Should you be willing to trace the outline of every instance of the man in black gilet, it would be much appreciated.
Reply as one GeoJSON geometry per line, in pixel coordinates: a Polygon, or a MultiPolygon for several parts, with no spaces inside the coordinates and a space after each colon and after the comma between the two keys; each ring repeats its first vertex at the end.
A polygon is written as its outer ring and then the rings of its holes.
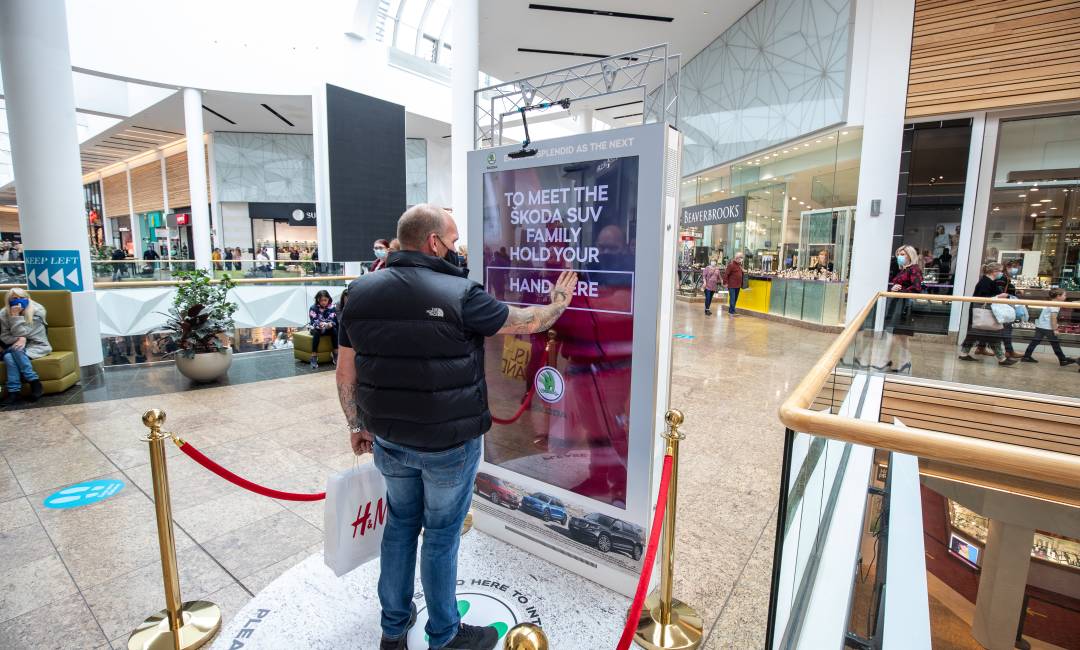
{"type": "Polygon", "coordinates": [[[492,650],[499,639],[496,629],[461,624],[456,601],[457,554],[462,524],[468,511],[481,451],[481,437],[491,426],[484,366],[484,336],[543,332],[552,326],[569,305],[577,279],[576,273],[564,271],[550,292],[551,304],[521,308],[504,305],[466,277],[455,251],[459,232],[447,211],[424,203],[407,210],[399,220],[397,234],[402,250],[390,253],[386,269],[352,281],[346,306],[340,317],[340,351],[336,376],[340,401],[349,424],[352,448],[358,454],[373,451],[375,464],[387,483],[388,515],[380,557],[381,650],[405,650],[407,634],[417,616],[412,602],[418,536],[425,531],[419,570],[430,617],[425,628],[431,648],[492,650]]]}

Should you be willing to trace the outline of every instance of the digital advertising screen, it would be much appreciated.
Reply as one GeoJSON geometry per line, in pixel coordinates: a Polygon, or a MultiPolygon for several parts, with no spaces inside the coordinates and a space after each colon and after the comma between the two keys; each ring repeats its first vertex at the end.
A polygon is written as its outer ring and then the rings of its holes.
{"type": "Polygon", "coordinates": [[[677,196],[667,201],[664,187],[667,134],[663,125],[646,125],[539,142],[536,157],[510,157],[511,147],[469,153],[469,248],[482,252],[482,264],[470,264],[470,275],[498,300],[518,308],[550,305],[550,292],[562,272],[573,271],[579,276],[568,308],[547,331],[529,335],[503,335],[487,338],[485,355],[488,401],[494,424],[484,437],[483,462],[475,485],[473,507],[478,528],[624,593],[631,593],[642,565],[659,462],[657,428],[668,402],[670,322],[661,316],[674,299],[674,278],[664,278],[665,256],[673,263],[677,220],[677,196]]]}
{"type": "Polygon", "coordinates": [[[485,460],[586,497],[625,508],[634,303],[634,251],[636,243],[638,157],[627,157],[485,173],[484,178],[484,249],[486,289],[501,301],[517,306],[548,305],[551,288],[563,270],[577,270],[579,279],[569,308],[548,333],[489,340],[486,358],[499,361],[498,373],[488,373],[489,405],[497,418],[510,419],[531,391],[531,407],[512,423],[500,426],[499,435],[486,437],[485,460]]]}

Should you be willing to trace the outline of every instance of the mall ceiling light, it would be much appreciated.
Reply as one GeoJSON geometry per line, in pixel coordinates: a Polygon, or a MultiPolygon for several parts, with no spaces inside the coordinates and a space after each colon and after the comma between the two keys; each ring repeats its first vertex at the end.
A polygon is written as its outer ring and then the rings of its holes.
{"type": "Polygon", "coordinates": [[[1049,203],[1053,201],[1050,199],[1042,199],[1041,198],[1040,203],[1049,203]]]}
{"type": "Polygon", "coordinates": [[[528,9],[558,12],[585,14],[601,17],[607,17],[636,19],[649,21],[666,22],[671,23],[674,19],[673,17],[633,13],[578,7],[574,7],[560,6],[536,3],[530,3],[528,9]]]}
{"type": "Polygon", "coordinates": [[[1020,194],[1019,193],[1018,198],[1026,198],[1026,194],[1020,194]]]}
{"type": "Polygon", "coordinates": [[[1029,189],[1030,192],[1035,192],[1039,191],[1039,188],[1036,186],[1029,189]]]}
{"type": "Polygon", "coordinates": [[[994,206],[993,211],[999,211],[1000,209],[999,207],[995,207],[994,206]]]}
{"type": "Polygon", "coordinates": [[[1038,216],[1037,213],[1032,213],[1031,212],[1030,217],[1034,218],[1038,216]]]}

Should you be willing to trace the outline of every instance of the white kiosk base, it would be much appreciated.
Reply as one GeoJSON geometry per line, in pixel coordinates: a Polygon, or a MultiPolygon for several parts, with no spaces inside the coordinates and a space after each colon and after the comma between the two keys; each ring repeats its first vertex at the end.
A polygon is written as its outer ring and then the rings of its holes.
{"type": "MultiPolygon", "coordinates": [[[[542,626],[553,649],[615,649],[630,602],[625,597],[473,529],[462,538],[458,571],[459,609],[467,610],[462,620],[473,625],[494,625],[503,634],[517,623],[531,622],[542,626]]],[[[376,649],[380,639],[380,609],[377,596],[378,562],[373,561],[340,578],[334,577],[318,552],[289,570],[261,591],[224,627],[211,648],[218,650],[376,649]]],[[[407,643],[411,650],[428,648],[423,629],[426,619],[418,568],[415,601],[420,614],[407,643]]]]}

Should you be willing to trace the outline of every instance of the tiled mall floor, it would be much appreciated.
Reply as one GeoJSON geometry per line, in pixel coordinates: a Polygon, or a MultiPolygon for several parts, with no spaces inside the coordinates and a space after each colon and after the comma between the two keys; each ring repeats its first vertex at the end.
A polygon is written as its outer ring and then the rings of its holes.
{"type": "MultiPolygon", "coordinates": [[[[336,397],[332,372],[309,372],[283,353],[238,361],[231,385],[188,390],[169,367],[112,371],[103,383],[40,407],[0,412],[0,649],[122,648],[131,629],[163,604],[149,472],[141,413],[150,407],[168,412],[166,429],[179,433],[226,467],[257,482],[292,491],[321,491],[328,474],[354,464],[336,397]],[[91,506],[67,510],[46,510],[41,501],[59,488],[93,478],[117,478],[128,484],[118,495],[91,506]]],[[[760,648],[764,644],[783,433],[775,411],[834,336],[752,318],[703,317],[698,306],[678,304],[676,333],[694,337],[676,339],[672,404],[687,413],[680,489],[676,596],[698,608],[706,622],[706,648],[760,648]]],[[[278,502],[236,489],[196,465],[169,444],[169,467],[184,599],[208,598],[222,605],[226,618],[286,569],[321,549],[322,505],[278,502]]]]}

